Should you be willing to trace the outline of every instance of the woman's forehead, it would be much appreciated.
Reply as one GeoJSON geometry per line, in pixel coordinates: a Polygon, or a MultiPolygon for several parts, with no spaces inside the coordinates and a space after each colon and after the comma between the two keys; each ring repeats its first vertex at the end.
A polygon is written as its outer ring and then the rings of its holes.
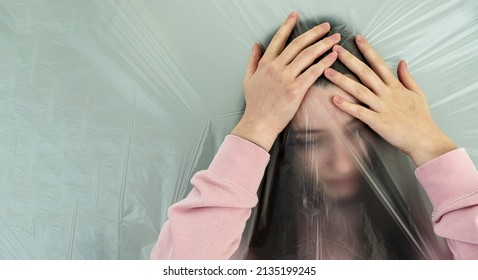
{"type": "Polygon", "coordinates": [[[334,85],[330,85],[325,87],[320,87],[312,86],[307,92],[295,116],[292,121],[292,126],[297,129],[306,129],[315,128],[325,128],[330,125],[339,125],[343,123],[348,123],[355,118],[337,108],[332,102],[332,98],[337,95],[349,101],[357,103],[357,100],[352,96],[340,88],[334,85]]]}

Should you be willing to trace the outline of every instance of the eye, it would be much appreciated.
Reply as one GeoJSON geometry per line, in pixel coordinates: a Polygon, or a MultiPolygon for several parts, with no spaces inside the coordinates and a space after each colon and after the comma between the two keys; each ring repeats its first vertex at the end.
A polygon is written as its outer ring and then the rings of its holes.
{"type": "Polygon", "coordinates": [[[323,140],[319,138],[298,138],[293,141],[293,145],[297,147],[302,148],[310,146],[315,146],[319,145],[323,143],[323,140]]]}

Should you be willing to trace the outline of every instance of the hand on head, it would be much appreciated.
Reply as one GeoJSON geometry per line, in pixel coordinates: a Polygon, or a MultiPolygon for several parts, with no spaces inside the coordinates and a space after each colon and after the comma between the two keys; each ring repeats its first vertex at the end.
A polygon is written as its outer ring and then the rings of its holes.
{"type": "Polygon", "coordinates": [[[246,102],[246,107],[243,117],[231,133],[239,136],[256,144],[269,151],[278,134],[286,127],[295,114],[305,94],[325,69],[333,64],[338,56],[334,51],[315,64],[311,65],[315,60],[329,50],[340,41],[340,34],[335,34],[318,41],[330,30],[330,26],[327,22],[317,26],[293,40],[290,44],[285,47],[287,41],[298,19],[298,15],[294,11],[288,17],[276,34],[262,56],[259,45],[254,44],[243,83],[246,102]]]}
{"type": "Polygon", "coordinates": [[[422,165],[430,160],[456,148],[452,141],[440,130],[433,120],[429,110],[425,95],[411,75],[404,61],[400,62],[397,69],[398,80],[393,74],[383,60],[362,35],[358,35],[355,39],[357,46],[368,62],[371,68],[340,46],[334,46],[333,50],[338,53],[338,59],[360,78],[361,83],[332,69],[325,69],[325,77],[360,101],[363,104],[358,104],[337,96],[333,98],[334,104],[343,111],[361,120],[391,144],[411,156],[417,166],[422,165]]]}

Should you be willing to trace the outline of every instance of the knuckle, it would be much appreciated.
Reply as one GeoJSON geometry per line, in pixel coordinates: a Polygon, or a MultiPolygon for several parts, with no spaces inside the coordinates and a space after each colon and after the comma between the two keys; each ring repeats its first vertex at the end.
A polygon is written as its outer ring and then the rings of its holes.
{"type": "Polygon", "coordinates": [[[382,131],[387,132],[391,130],[392,130],[392,125],[391,121],[388,117],[382,116],[379,119],[379,121],[382,131]]]}
{"type": "Polygon", "coordinates": [[[361,119],[364,115],[364,109],[363,107],[358,105],[354,105],[356,116],[357,118],[361,119]]]}
{"type": "Polygon", "coordinates": [[[309,68],[310,74],[314,76],[318,76],[322,74],[324,70],[324,68],[319,62],[319,64],[312,66],[314,67],[309,68]]]}
{"type": "Polygon", "coordinates": [[[394,90],[400,90],[404,87],[402,83],[398,80],[394,80],[390,82],[390,87],[394,90]]]}
{"type": "Polygon", "coordinates": [[[270,76],[275,76],[277,75],[279,71],[279,67],[274,63],[268,63],[262,66],[265,70],[266,73],[270,76]]]}
{"type": "Polygon", "coordinates": [[[337,59],[337,55],[333,55],[332,51],[331,53],[330,53],[325,57],[327,61],[327,63],[332,64],[330,63],[334,63],[337,59]]]}
{"type": "Polygon", "coordinates": [[[391,123],[387,120],[389,119],[383,119],[381,124],[382,126],[382,130],[386,133],[387,133],[392,130],[392,128],[391,123]]]}
{"type": "MultiPolygon", "coordinates": [[[[332,44],[327,41],[318,41],[314,46],[314,52],[318,54],[323,54],[328,50],[331,48],[332,44]]],[[[324,40],[329,40],[328,38],[324,40]]]]}
{"type": "Polygon", "coordinates": [[[330,36],[326,38],[325,39],[324,41],[328,44],[326,45],[331,45],[335,44],[335,40],[330,36]]]}
{"type": "Polygon", "coordinates": [[[287,33],[287,27],[288,23],[286,21],[281,28],[277,31],[273,38],[273,40],[283,40],[284,36],[285,37],[287,33]]]}
{"type": "Polygon", "coordinates": [[[266,60],[264,59],[260,59],[262,60],[259,60],[258,64],[258,68],[263,68],[267,67],[267,63],[268,64],[266,60]]]}
{"type": "Polygon", "coordinates": [[[303,43],[302,44],[303,40],[303,35],[300,36],[292,40],[287,47],[288,48],[299,48],[303,43]]]}
{"type": "Polygon", "coordinates": [[[313,67],[309,68],[309,73],[314,76],[316,76],[320,74],[319,69],[316,65],[315,67],[313,67]]]}
{"type": "Polygon", "coordinates": [[[315,37],[319,37],[320,35],[320,37],[324,35],[324,31],[325,31],[323,26],[319,25],[317,26],[315,26],[311,31],[312,34],[311,35],[315,37]]]}
{"type": "Polygon", "coordinates": [[[288,84],[285,88],[285,92],[287,95],[291,95],[292,96],[297,95],[298,90],[299,90],[296,84],[292,83],[290,84],[288,84]]]}
{"type": "Polygon", "coordinates": [[[357,94],[359,94],[361,96],[367,95],[368,94],[368,90],[363,87],[364,86],[358,85],[357,86],[356,90],[357,94]]]}
{"type": "Polygon", "coordinates": [[[314,27],[312,29],[314,33],[320,34],[324,32],[324,27],[321,23],[321,25],[317,25],[314,27]]]}
{"type": "Polygon", "coordinates": [[[300,54],[299,56],[308,60],[309,61],[313,61],[317,55],[316,54],[315,50],[311,47],[304,49],[300,54]]]}
{"type": "Polygon", "coordinates": [[[392,95],[393,96],[394,89],[390,86],[387,86],[383,88],[381,93],[383,93],[386,95],[384,96],[388,96],[392,95]]]}
{"type": "Polygon", "coordinates": [[[375,72],[366,65],[364,64],[366,63],[361,62],[360,65],[361,72],[363,72],[367,75],[365,76],[372,77],[377,77],[377,76],[376,72],[375,72]]]}
{"type": "Polygon", "coordinates": [[[306,45],[313,45],[313,44],[318,38],[316,37],[321,37],[324,31],[322,26],[315,26],[314,28],[310,29],[310,30],[294,39],[294,40],[289,44],[295,47],[302,47],[306,45]]]}

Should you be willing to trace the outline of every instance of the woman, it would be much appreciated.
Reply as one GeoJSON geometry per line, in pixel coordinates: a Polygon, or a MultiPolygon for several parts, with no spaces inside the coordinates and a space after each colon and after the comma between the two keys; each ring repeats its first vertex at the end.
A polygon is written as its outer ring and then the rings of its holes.
{"type": "MultiPolygon", "coordinates": [[[[297,13],[291,13],[274,37],[263,56],[255,43],[244,79],[244,93],[246,100],[246,110],[241,120],[225,140],[208,169],[197,173],[191,180],[194,187],[188,197],[172,206],[169,211],[169,219],[163,227],[151,257],[156,258],[222,259],[231,257],[238,247],[248,218],[257,202],[257,190],[269,159],[268,153],[277,137],[286,127],[296,114],[306,95],[311,94],[314,82],[323,74],[347,95],[332,93],[334,107],[350,117],[360,120],[386,141],[410,156],[418,168],[416,172],[434,207],[434,230],[446,239],[455,258],[478,258],[478,226],[475,221],[478,214],[478,175],[471,161],[463,149],[457,149],[450,139],[438,128],[431,118],[424,95],[411,77],[403,60],[398,67],[398,81],[393,75],[383,61],[362,36],[355,37],[358,48],[370,64],[371,68],[337,44],[340,40],[340,35],[333,35],[319,41],[330,29],[328,22],[313,28],[295,39],[285,47],[286,42],[298,19],[297,13]],[[358,77],[361,83],[330,68],[337,58],[358,77]],[[314,61],[332,48],[331,52],[314,64],[314,61]]],[[[322,192],[337,197],[343,196],[353,198],[360,188],[351,182],[358,178],[341,180],[332,178],[328,183],[335,186],[321,188],[322,192]]],[[[373,250],[357,248],[357,252],[366,252],[362,256],[373,258],[373,250]]],[[[396,257],[381,249],[377,257],[396,257]]],[[[369,156],[364,152],[358,159],[365,159],[369,156]]],[[[393,213],[393,205],[386,210],[393,213]]],[[[412,242],[409,233],[406,242],[412,242]]],[[[387,242],[385,238],[376,244],[387,242]]]]}
{"type": "MultiPolygon", "coordinates": [[[[358,102],[353,97],[321,76],[307,92],[296,114],[275,145],[276,153],[272,152],[267,174],[259,191],[261,199],[257,209],[257,219],[254,223],[255,228],[249,248],[248,257],[270,259],[282,258],[295,259],[396,259],[449,258],[448,250],[436,238],[417,183],[412,170],[403,155],[385,142],[363,123],[338,109],[331,102],[334,95],[358,102]]],[[[356,46],[351,30],[345,25],[328,19],[332,26],[328,34],[339,33],[341,37],[340,45],[366,63],[356,46]]],[[[317,21],[301,20],[296,26],[289,38],[288,43],[317,25],[317,21]]],[[[337,60],[331,68],[356,80],[355,75],[337,60]]],[[[243,246],[247,246],[251,224],[243,237],[243,246]]]]}

